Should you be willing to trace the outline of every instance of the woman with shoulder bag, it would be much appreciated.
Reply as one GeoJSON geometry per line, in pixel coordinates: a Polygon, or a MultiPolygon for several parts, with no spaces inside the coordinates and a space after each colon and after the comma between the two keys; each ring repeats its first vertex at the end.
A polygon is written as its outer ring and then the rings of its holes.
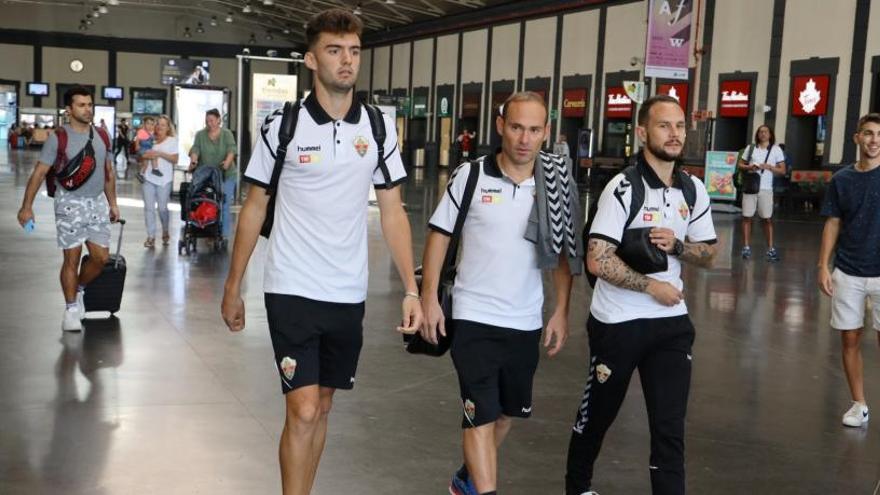
{"type": "Polygon", "coordinates": [[[774,244],[774,236],[772,218],[774,201],[773,190],[773,179],[775,175],[784,175],[786,171],[786,165],[783,153],[779,146],[775,144],[775,136],[771,128],[766,125],[760,125],[755,134],[755,144],[749,146],[737,165],[742,173],[742,211],[743,219],[742,223],[743,241],[742,255],[743,259],[749,259],[751,255],[751,221],[756,212],[761,217],[768,248],[766,256],[768,262],[776,262],[780,260],[778,252],[774,244]]]}

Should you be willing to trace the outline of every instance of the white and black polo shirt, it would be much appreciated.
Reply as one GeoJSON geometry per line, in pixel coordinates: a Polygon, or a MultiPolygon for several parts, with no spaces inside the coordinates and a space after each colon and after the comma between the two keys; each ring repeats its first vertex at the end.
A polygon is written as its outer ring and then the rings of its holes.
{"type": "MultiPolygon", "coordinates": [[[[482,166],[478,181],[462,232],[460,254],[453,293],[453,318],[518,330],[534,330],[542,328],[543,289],[541,272],[538,268],[536,246],[524,237],[535,198],[535,182],[533,177],[519,184],[515,183],[501,171],[493,154],[482,159],[482,166]]],[[[480,166],[466,163],[458,167],[450,179],[446,191],[431,218],[428,227],[449,236],[453,230],[471,166],[480,166]]]]}
{"type": "MultiPolygon", "coordinates": [[[[342,120],[334,121],[320,105],[313,92],[301,105],[294,138],[289,145],[278,187],[274,223],[268,245],[264,281],[264,292],[294,295],[327,302],[357,303],[365,301],[368,281],[367,214],[370,187],[387,188],[384,173],[378,168],[377,149],[367,113],[357,101],[342,120]]],[[[271,180],[282,114],[280,109],[266,119],[244,176],[245,181],[266,188],[271,180]]],[[[394,122],[385,114],[386,137],[384,145],[385,162],[393,187],[405,181],[406,174],[397,145],[397,135],[394,122]]]]}
{"type": "MultiPolygon", "coordinates": [[[[679,240],[712,244],[716,242],[716,235],[712,219],[710,200],[702,182],[694,176],[688,176],[696,188],[696,200],[692,213],[689,209],[676,174],[672,187],[666,187],[649,165],[641,157],[637,163],[645,188],[645,201],[630,225],[630,229],[653,227],[671,228],[679,240]]],[[[595,286],[590,311],[595,318],[604,323],[617,323],[636,319],[669,317],[687,314],[687,308],[684,301],[675,306],[669,307],[662,305],[649,295],[615,286],[599,278],[595,286]]],[[[622,173],[612,178],[601,194],[589,237],[601,239],[618,245],[623,235],[623,228],[629,215],[632,188],[622,173]]],[[[681,264],[677,257],[669,255],[668,260],[668,269],[664,272],[647,275],[652,278],[670,283],[680,289],[684,286],[680,278],[681,264]]]]}

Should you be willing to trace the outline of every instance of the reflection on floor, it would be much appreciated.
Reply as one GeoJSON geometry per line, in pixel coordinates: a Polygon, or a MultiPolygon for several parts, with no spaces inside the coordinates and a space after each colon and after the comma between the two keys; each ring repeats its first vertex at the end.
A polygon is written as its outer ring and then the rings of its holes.
{"type": "MultiPolygon", "coordinates": [[[[129,222],[123,248],[129,272],[119,319],[89,319],[82,334],[60,335],[61,298],[57,280],[60,255],[55,246],[51,200],[41,195],[35,203],[37,231],[26,235],[13,220],[36,154],[32,152],[0,152],[0,205],[7,215],[0,225],[0,316],[0,494],[265,494],[281,492],[275,452],[284,414],[262,306],[260,261],[253,262],[246,281],[247,330],[234,336],[224,329],[218,310],[228,256],[204,249],[189,257],[176,254],[176,237],[170,249],[144,250],[143,211],[130,205],[122,208],[129,222]]],[[[854,431],[841,427],[840,416],[849,405],[847,386],[840,367],[838,336],[829,329],[829,300],[819,294],[813,282],[821,225],[816,218],[780,221],[777,232],[783,262],[740,261],[736,218],[715,215],[722,253],[714,271],[686,270],[687,300],[698,331],[687,432],[689,492],[699,494],[738,494],[871,493],[879,477],[880,445],[876,425],[854,431]]],[[[378,211],[370,210],[370,292],[357,389],[337,395],[327,446],[314,492],[318,494],[440,494],[460,461],[459,416],[456,381],[449,360],[406,356],[395,333],[402,290],[380,235],[378,211]]],[[[518,422],[501,453],[499,491],[506,494],[560,494],[567,439],[585,381],[587,344],[583,329],[589,295],[583,280],[576,281],[569,344],[557,359],[543,359],[536,378],[533,419],[518,422]]],[[[639,386],[635,384],[607,438],[597,469],[596,487],[603,495],[648,493],[648,428],[639,386]]],[[[425,222],[442,189],[443,178],[416,169],[404,191],[419,253],[423,247],[425,222]]],[[[867,397],[880,398],[880,370],[873,334],[864,349],[867,397]]],[[[136,182],[121,181],[119,195],[136,201],[141,196],[136,182]]]]}

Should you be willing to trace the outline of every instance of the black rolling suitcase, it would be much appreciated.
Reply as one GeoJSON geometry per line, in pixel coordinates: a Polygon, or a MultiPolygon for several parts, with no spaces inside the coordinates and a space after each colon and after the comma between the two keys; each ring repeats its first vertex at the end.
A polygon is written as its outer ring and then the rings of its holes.
{"type": "MultiPolygon", "coordinates": [[[[125,258],[120,254],[122,238],[125,220],[119,218],[120,230],[116,253],[110,255],[101,274],[85,287],[84,298],[85,312],[100,311],[107,311],[114,315],[119,309],[121,302],[127,268],[125,258]]],[[[90,257],[87,255],[82,258],[82,267],[90,257]]]]}

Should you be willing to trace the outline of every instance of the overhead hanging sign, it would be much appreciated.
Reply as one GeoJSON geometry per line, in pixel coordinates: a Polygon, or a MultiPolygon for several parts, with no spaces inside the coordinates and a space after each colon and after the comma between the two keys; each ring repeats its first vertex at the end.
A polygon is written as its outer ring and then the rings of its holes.
{"type": "Polygon", "coordinates": [[[810,76],[799,76],[795,77],[792,87],[792,115],[799,116],[814,116],[825,115],[827,111],[828,93],[829,89],[830,79],[828,75],[812,75],[810,76]]]}
{"type": "Polygon", "coordinates": [[[462,99],[461,118],[474,118],[479,117],[481,98],[481,94],[474,92],[464,92],[462,99]]]}
{"type": "Polygon", "coordinates": [[[657,95],[667,95],[677,100],[683,111],[687,112],[688,98],[688,83],[672,83],[668,84],[659,84],[657,88],[657,95]]]}
{"type": "Polygon", "coordinates": [[[638,81],[623,81],[623,87],[628,97],[635,102],[639,104],[643,103],[645,99],[645,95],[646,87],[644,82],[638,81]]]}
{"type": "Polygon", "coordinates": [[[606,89],[606,99],[605,116],[608,118],[632,118],[633,108],[633,103],[621,86],[611,87],[606,89]]]}
{"type": "Polygon", "coordinates": [[[692,0],[650,0],[645,61],[645,76],[673,79],[688,79],[688,73],[692,12],[692,0]]]}
{"type": "Polygon", "coordinates": [[[582,88],[580,89],[568,89],[563,91],[563,103],[562,107],[563,117],[583,117],[586,115],[587,105],[587,90],[582,88]]]}
{"type": "Polygon", "coordinates": [[[252,76],[252,83],[251,136],[255,136],[254,131],[260,128],[266,117],[272,113],[275,109],[282,108],[286,101],[295,101],[297,92],[297,76],[292,75],[255,73],[252,76]]]}
{"type": "Polygon", "coordinates": [[[748,117],[750,108],[751,84],[750,80],[732,80],[721,82],[720,91],[721,90],[719,111],[718,113],[720,117],[748,117]]]}

